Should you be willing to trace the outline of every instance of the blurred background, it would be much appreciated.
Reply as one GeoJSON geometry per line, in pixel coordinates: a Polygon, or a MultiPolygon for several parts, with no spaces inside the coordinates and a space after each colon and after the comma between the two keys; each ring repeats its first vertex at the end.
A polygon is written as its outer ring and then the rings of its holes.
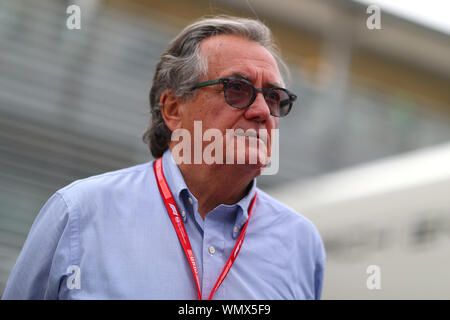
{"type": "Polygon", "coordinates": [[[0,0],[0,295],[21,249],[34,219],[46,200],[60,188],[75,180],[153,160],[141,137],[149,122],[148,94],[156,63],[172,38],[186,25],[204,15],[227,14],[258,18],[272,29],[291,72],[289,86],[300,98],[290,115],[280,121],[280,169],[277,175],[260,177],[258,185],[309,218],[318,227],[326,247],[328,261],[322,299],[450,299],[450,114],[450,26],[439,23],[438,15],[448,17],[450,13],[449,1],[427,1],[427,8],[419,8],[422,18],[414,14],[414,6],[423,1],[396,1],[397,7],[387,6],[390,1],[314,0],[190,0],[130,0],[126,1],[112,0],[0,0]],[[68,30],[66,8],[73,3],[81,7],[81,30],[68,30]],[[381,11],[381,29],[368,29],[368,4],[379,4],[381,11]],[[367,268],[372,265],[379,266],[381,288],[369,289],[367,268]]]}

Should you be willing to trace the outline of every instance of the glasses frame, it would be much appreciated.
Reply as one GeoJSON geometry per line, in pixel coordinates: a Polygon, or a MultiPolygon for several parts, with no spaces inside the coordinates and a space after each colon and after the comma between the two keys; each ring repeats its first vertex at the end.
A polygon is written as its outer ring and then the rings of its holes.
{"type": "Polygon", "coordinates": [[[289,107],[287,112],[283,115],[277,115],[273,114],[269,106],[270,113],[272,116],[279,117],[284,117],[289,114],[292,107],[293,103],[298,97],[285,88],[277,87],[267,88],[269,89],[259,88],[255,87],[251,82],[245,79],[235,78],[228,77],[230,78],[223,78],[201,82],[193,86],[191,90],[193,90],[204,87],[218,84],[222,84],[223,88],[224,96],[226,101],[231,107],[239,109],[243,109],[247,108],[252,105],[256,98],[258,92],[261,92],[266,100],[266,96],[273,90],[281,90],[287,93],[289,97],[289,107]],[[233,105],[228,99],[226,93],[225,93],[227,86],[231,81],[240,81],[245,83],[252,88],[253,94],[249,102],[246,106],[241,107],[233,105]]]}

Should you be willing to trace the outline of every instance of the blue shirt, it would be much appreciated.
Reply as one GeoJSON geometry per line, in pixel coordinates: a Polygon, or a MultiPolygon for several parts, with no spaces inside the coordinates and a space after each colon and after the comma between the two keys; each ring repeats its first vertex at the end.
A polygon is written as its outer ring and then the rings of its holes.
{"type": "MultiPolygon", "coordinates": [[[[197,299],[196,285],[188,262],[165,207],[157,186],[152,162],[79,180],[57,191],[44,205],[33,224],[26,241],[8,281],[3,299],[197,299]]],[[[258,194],[247,229],[247,233],[239,254],[227,276],[212,299],[320,299],[324,271],[325,253],[322,241],[317,230],[310,221],[257,188],[255,178],[248,194],[235,205],[220,205],[208,213],[203,221],[199,214],[197,200],[190,192],[169,150],[163,154],[163,168],[166,179],[181,213],[197,264],[203,299],[207,299],[228,258],[247,219],[249,205],[256,190],[258,194]]]]}

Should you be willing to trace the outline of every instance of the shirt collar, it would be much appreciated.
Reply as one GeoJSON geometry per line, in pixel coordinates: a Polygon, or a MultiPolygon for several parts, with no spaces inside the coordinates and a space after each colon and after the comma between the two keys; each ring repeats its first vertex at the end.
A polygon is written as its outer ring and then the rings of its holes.
{"type": "MultiPolygon", "coordinates": [[[[183,190],[187,190],[187,194],[189,195],[190,201],[197,203],[197,199],[192,194],[189,190],[186,184],[179,168],[174,159],[169,149],[167,149],[162,156],[164,176],[166,180],[178,206],[183,202],[182,196],[183,190]]],[[[220,206],[237,207],[237,212],[233,230],[233,237],[240,234],[239,232],[248,219],[248,210],[252,200],[256,192],[256,177],[251,183],[250,189],[246,196],[241,199],[240,201],[233,205],[222,205],[220,206]]],[[[187,214],[182,215],[183,221],[187,220],[187,214]]]]}
{"type": "Polygon", "coordinates": [[[174,197],[177,202],[181,200],[180,195],[183,190],[188,189],[180,170],[176,163],[171,154],[170,149],[167,149],[164,153],[162,157],[163,163],[163,171],[165,178],[174,197]]]}
{"type": "Polygon", "coordinates": [[[239,233],[238,233],[248,219],[248,210],[253,199],[256,193],[256,178],[251,182],[251,186],[246,196],[241,199],[236,205],[240,206],[239,207],[238,214],[237,212],[235,223],[235,227],[233,232],[233,236],[235,236],[235,234],[239,235],[239,233]]]}

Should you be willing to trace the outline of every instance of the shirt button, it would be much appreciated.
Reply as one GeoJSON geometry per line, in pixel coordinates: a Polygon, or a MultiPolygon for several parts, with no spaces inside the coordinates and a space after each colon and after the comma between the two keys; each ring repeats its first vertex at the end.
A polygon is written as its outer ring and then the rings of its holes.
{"type": "Polygon", "coordinates": [[[188,199],[191,205],[193,204],[193,201],[191,197],[188,198],[188,199]]]}
{"type": "Polygon", "coordinates": [[[238,233],[239,229],[237,226],[234,226],[233,231],[234,233],[238,233]]]}
{"type": "Polygon", "coordinates": [[[209,248],[209,252],[212,256],[215,252],[215,248],[212,246],[210,246],[209,248]]]}
{"type": "Polygon", "coordinates": [[[181,216],[184,218],[186,215],[185,211],[183,211],[185,210],[181,211],[181,216]]]}

